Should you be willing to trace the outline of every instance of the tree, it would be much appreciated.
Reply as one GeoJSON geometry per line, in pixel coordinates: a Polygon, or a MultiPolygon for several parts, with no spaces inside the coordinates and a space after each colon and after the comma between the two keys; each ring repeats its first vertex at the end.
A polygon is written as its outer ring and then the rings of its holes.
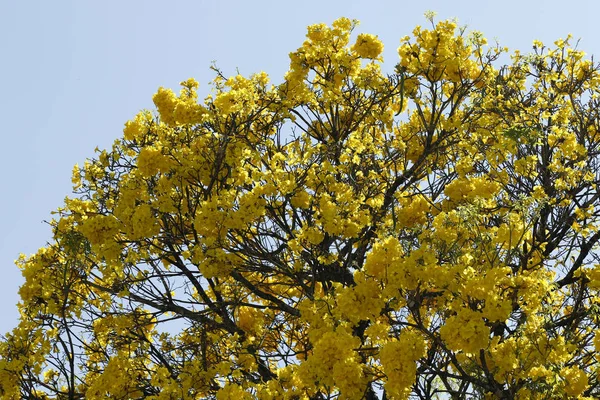
{"type": "Polygon", "coordinates": [[[227,78],[215,67],[214,94],[199,102],[195,79],[184,81],[179,95],[161,87],[153,98],[158,112],[143,111],[125,125],[123,137],[73,173],[74,193],[51,221],[53,241],[34,255],[17,260],[26,280],[20,290],[20,324],[0,342],[0,391],[2,398],[53,399],[272,399],[599,398],[598,378],[600,261],[598,256],[599,228],[600,66],[562,39],[550,49],[535,41],[532,54],[513,53],[508,65],[496,66],[506,49],[489,45],[479,32],[468,34],[450,21],[435,22],[402,39],[396,71],[386,76],[382,71],[382,44],[375,35],[351,34],[357,22],[342,18],[330,25],[310,25],[305,43],[290,55],[292,65],[281,84],[271,85],[265,73],[227,78]]]}

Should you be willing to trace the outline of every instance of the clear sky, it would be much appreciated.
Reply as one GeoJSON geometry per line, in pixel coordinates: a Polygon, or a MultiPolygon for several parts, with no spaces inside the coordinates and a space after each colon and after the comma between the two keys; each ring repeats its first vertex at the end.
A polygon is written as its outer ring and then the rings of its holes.
{"type": "Polygon", "coordinates": [[[179,81],[194,77],[201,83],[200,94],[208,94],[208,82],[214,77],[209,68],[213,59],[225,74],[267,72],[275,83],[280,81],[288,65],[288,53],[301,45],[307,25],[319,22],[330,23],[341,15],[361,20],[358,31],[377,34],[385,43],[386,69],[391,72],[397,60],[396,51],[401,37],[410,34],[415,25],[427,23],[422,14],[428,10],[437,11],[437,20],[456,17],[459,23],[483,32],[490,42],[495,39],[511,49],[529,50],[534,39],[550,43],[571,33],[581,40],[579,47],[588,53],[600,56],[600,41],[597,28],[600,2],[590,0],[552,1],[503,0],[403,1],[303,0],[197,1],[120,0],[88,1],[4,0],[0,2],[0,40],[1,44],[0,83],[3,93],[0,97],[0,166],[3,182],[0,198],[0,310],[0,335],[17,324],[18,288],[22,281],[20,272],[13,262],[20,253],[30,254],[50,240],[50,228],[42,221],[51,219],[50,212],[60,206],[71,191],[70,177],[73,165],[93,156],[95,147],[108,148],[122,133],[123,124],[141,109],[152,108],[151,97],[160,85],[178,90],[179,81]]]}

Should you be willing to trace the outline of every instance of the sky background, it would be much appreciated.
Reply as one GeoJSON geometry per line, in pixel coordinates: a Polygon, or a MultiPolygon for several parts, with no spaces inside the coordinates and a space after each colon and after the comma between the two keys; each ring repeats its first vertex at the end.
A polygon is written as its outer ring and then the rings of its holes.
{"type": "Polygon", "coordinates": [[[0,199],[0,335],[17,325],[18,288],[24,280],[14,262],[20,253],[31,254],[50,240],[50,228],[44,223],[71,192],[71,172],[74,165],[94,156],[94,148],[108,148],[122,133],[123,124],[141,109],[153,109],[152,96],[160,85],[179,90],[178,83],[193,76],[201,83],[200,98],[209,92],[208,82],[215,76],[209,68],[213,60],[227,76],[239,72],[246,76],[259,71],[266,71],[275,83],[280,82],[288,66],[288,54],[302,44],[307,25],[321,22],[330,23],[341,15],[362,21],[357,31],[379,35],[385,45],[385,69],[391,72],[398,61],[396,51],[401,37],[409,34],[416,25],[428,25],[423,13],[429,9],[438,12],[436,20],[456,17],[460,25],[483,32],[491,43],[495,39],[512,50],[529,51],[534,38],[549,43],[570,33],[581,40],[579,47],[587,53],[600,56],[600,40],[597,27],[600,1],[471,1],[464,0],[442,1],[327,1],[258,1],[151,1],[147,0],[55,1],[0,0],[0,87],[3,93],[0,97],[0,169],[3,181],[0,199]]]}

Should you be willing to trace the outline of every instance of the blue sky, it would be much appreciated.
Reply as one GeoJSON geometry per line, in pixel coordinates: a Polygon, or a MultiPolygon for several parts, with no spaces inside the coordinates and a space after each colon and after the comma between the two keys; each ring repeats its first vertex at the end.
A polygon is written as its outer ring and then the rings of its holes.
{"type": "Polygon", "coordinates": [[[477,1],[465,0],[443,1],[326,1],[262,1],[162,1],[138,0],[116,1],[15,1],[0,1],[0,36],[2,59],[0,66],[0,116],[2,121],[0,169],[3,177],[3,189],[0,198],[0,274],[1,334],[16,326],[18,289],[22,281],[20,272],[13,263],[19,253],[31,254],[50,240],[50,229],[42,222],[51,218],[50,212],[60,206],[71,190],[70,176],[73,165],[93,156],[95,147],[108,148],[122,133],[123,124],[141,109],[152,108],[151,97],[159,86],[177,88],[180,81],[194,76],[201,84],[200,93],[208,94],[208,82],[214,77],[209,67],[214,60],[225,74],[267,72],[275,83],[280,81],[288,66],[288,53],[301,45],[307,25],[319,22],[330,23],[341,15],[361,20],[358,31],[378,34],[385,44],[386,69],[391,72],[397,60],[396,51],[401,37],[410,33],[415,25],[427,23],[422,13],[430,9],[438,13],[436,19],[455,18],[470,29],[482,31],[491,42],[494,38],[511,49],[529,50],[535,38],[549,43],[570,33],[581,40],[579,47],[589,54],[600,55],[596,24],[600,3],[592,1],[477,1]]]}

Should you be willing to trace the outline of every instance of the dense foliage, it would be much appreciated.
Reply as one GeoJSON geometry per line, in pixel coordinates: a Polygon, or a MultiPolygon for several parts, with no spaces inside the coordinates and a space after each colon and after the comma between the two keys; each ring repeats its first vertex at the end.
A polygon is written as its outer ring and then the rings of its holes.
{"type": "Polygon", "coordinates": [[[599,397],[600,307],[599,226],[600,67],[564,39],[547,48],[537,41],[528,55],[489,45],[480,33],[466,33],[449,20],[414,29],[412,37],[402,38],[394,74],[382,73],[382,44],[375,35],[351,34],[357,22],[342,18],[330,25],[309,26],[306,42],[290,56],[291,66],[281,85],[271,85],[265,73],[227,78],[216,68],[212,95],[199,102],[196,80],[183,81],[180,95],[161,87],[153,98],[158,112],[143,111],[125,125],[123,137],[73,173],[74,193],[55,214],[52,243],[17,262],[26,280],[20,291],[20,324],[0,342],[0,392],[3,399],[309,399],[502,398],[534,399],[599,397]]]}

